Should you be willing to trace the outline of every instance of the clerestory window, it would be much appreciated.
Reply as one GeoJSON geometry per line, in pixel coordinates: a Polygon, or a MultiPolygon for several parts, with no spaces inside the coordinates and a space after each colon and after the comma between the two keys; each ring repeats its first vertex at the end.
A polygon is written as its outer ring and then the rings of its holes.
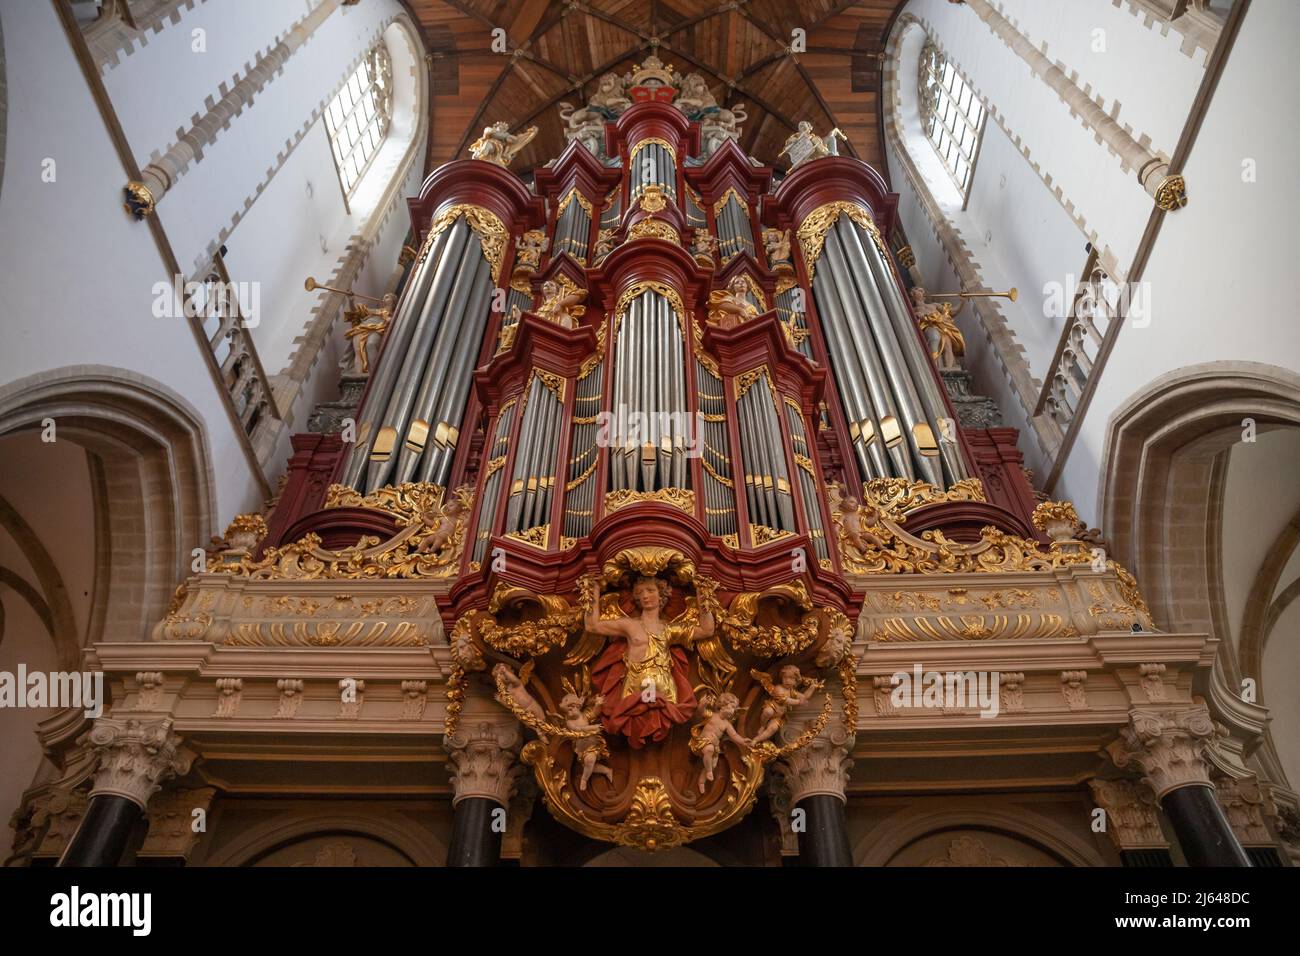
{"type": "Polygon", "coordinates": [[[336,165],[345,194],[350,197],[385,139],[389,130],[392,114],[392,68],[386,45],[381,41],[371,49],[325,110],[325,122],[336,165]]]}
{"type": "Polygon", "coordinates": [[[927,43],[922,52],[918,78],[920,113],[926,134],[965,199],[969,192],[973,169],[985,121],[985,110],[980,100],[962,76],[933,43],[927,43]]]}

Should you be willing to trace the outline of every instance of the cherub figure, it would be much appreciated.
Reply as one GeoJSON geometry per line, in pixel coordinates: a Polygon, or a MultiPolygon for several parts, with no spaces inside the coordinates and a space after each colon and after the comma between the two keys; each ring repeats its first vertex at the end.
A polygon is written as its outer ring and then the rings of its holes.
{"type": "Polygon", "coordinates": [[[536,315],[570,330],[577,328],[577,318],[583,314],[586,308],[578,305],[587,297],[587,291],[579,289],[567,290],[553,280],[547,280],[542,287],[543,304],[536,311],[536,315]]]}
{"type": "Polygon", "coordinates": [[[768,261],[772,265],[789,262],[791,254],[790,239],[790,229],[780,230],[773,228],[763,229],[762,240],[768,261]]]}
{"type": "Polygon", "coordinates": [[[709,298],[707,320],[723,330],[734,329],[745,321],[758,315],[756,307],[750,303],[746,297],[749,288],[744,276],[737,275],[732,278],[725,290],[715,290],[711,292],[709,298]]]}
{"type": "Polygon", "coordinates": [[[691,254],[697,262],[711,267],[714,263],[718,242],[706,228],[700,227],[694,230],[694,240],[691,247],[691,254]]]}
{"type": "Polygon", "coordinates": [[[565,684],[572,689],[561,699],[559,706],[561,717],[566,730],[590,733],[586,736],[573,738],[573,749],[583,768],[578,787],[579,791],[586,791],[592,773],[600,774],[612,783],[613,769],[600,761],[609,754],[603,735],[603,728],[596,721],[606,698],[599,694],[591,696],[581,693],[566,680],[565,684]]]}
{"type": "Polygon", "coordinates": [[[755,745],[774,737],[784,724],[790,709],[806,702],[824,686],[824,681],[812,678],[803,678],[797,665],[790,664],[782,667],[779,672],[779,683],[774,684],[767,672],[751,669],[751,676],[761,684],[768,696],[760,714],[760,729],[750,741],[755,745]]]}
{"type": "Polygon", "coordinates": [[[527,146],[538,132],[538,126],[533,126],[519,134],[510,134],[507,121],[499,121],[484,129],[482,136],[469,147],[472,158],[493,163],[508,168],[515,155],[527,146]]]}
{"type": "Polygon", "coordinates": [[[842,485],[831,485],[839,499],[840,519],[840,528],[842,540],[865,558],[868,551],[884,549],[885,543],[869,526],[880,523],[880,510],[870,505],[865,505],[842,485]]]}
{"type": "Polygon", "coordinates": [[[431,509],[421,512],[421,519],[426,529],[431,529],[432,533],[422,540],[417,550],[419,555],[435,555],[440,563],[446,563],[452,556],[442,554],[443,550],[452,544],[459,523],[465,512],[464,503],[456,496],[452,496],[443,507],[441,511],[431,509]]]}
{"type": "Polygon", "coordinates": [[[703,765],[698,778],[698,789],[701,794],[705,792],[707,783],[713,781],[721,745],[724,736],[740,747],[748,749],[751,745],[750,741],[740,735],[732,722],[739,708],[739,699],[731,692],[723,692],[715,698],[710,694],[702,698],[702,718],[692,726],[689,746],[691,753],[701,758],[703,765]]]}
{"type": "Polygon", "coordinates": [[[528,692],[525,685],[533,670],[533,660],[526,663],[518,674],[505,662],[494,665],[492,672],[498,687],[498,699],[508,699],[515,705],[515,709],[534,718],[537,725],[533,728],[545,743],[547,739],[545,733],[537,728],[546,726],[546,716],[541,704],[528,692]]]}

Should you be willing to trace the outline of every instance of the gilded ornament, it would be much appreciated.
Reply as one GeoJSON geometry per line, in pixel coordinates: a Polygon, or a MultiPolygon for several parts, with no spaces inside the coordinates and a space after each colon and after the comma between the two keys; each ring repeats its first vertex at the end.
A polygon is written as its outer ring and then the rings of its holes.
{"type": "Polygon", "coordinates": [[[129,214],[138,220],[143,219],[154,213],[156,208],[156,201],[150,190],[143,182],[131,181],[124,186],[124,207],[129,214]]]}
{"type": "Polygon", "coordinates": [[[649,502],[658,502],[672,506],[688,513],[693,513],[695,509],[695,497],[693,489],[665,488],[653,491],[637,491],[629,489],[622,489],[607,493],[604,498],[605,510],[609,513],[630,505],[649,502]]]}
{"type": "Polygon", "coordinates": [[[883,251],[884,245],[877,228],[868,211],[856,202],[842,200],[825,204],[812,211],[797,228],[797,235],[810,280],[814,277],[817,262],[824,246],[826,233],[833,227],[841,215],[847,215],[870,235],[878,247],[883,251]]]}

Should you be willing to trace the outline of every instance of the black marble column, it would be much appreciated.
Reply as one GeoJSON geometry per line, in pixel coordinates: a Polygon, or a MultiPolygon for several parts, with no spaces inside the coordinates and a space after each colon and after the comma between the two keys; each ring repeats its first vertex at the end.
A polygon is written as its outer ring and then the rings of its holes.
{"type": "Polygon", "coordinates": [[[845,802],[840,798],[830,794],[813,794],[797,802],[796,809],[805,811],[805,831],[797,834],[800,866],[827,867],[846,867],[853,866],[845,822],[845,802]]]}
{"type": "MultiPolygon", "coordinates": [[[[457,802],[453,810],[452,831],[446,866],[451,867],[491,867],[500,865],[503,826],[493,826],[495,809],[505,811],[497,801],[484,797],[467,797],[457,802]]],[[[499,814],[496,819],[504,819],[499,814]]]]}
{"type": "Polygon", "coordinates": [[[122,796],[101,793],[92,796],[82,821],[59,862],[59,867],[112,867],[117,866],[126,849],[132,833],[142,817],[142,811],[138,804],[122,796]]]}
{"type": "Polygon", "coordinates": [[[1231,829],[1219,805],[1214,789],[1210,785],[1192,784],[1174,789],[1165,794],[1161,801],[1162,808],[1172,825],[1189,866],[1197,867],[1210,866],[1251,867],[1249,859],[1231,829]]]}

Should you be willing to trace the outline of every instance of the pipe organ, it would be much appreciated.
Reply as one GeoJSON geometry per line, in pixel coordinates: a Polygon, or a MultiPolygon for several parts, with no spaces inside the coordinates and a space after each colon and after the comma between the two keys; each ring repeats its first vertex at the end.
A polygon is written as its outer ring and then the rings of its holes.
{"type": "MultiPolygon", "coordinates": [[[[741,105],[719,106],[700,76],[681,77],[652,56],[629,77],[603,76],[588,107],[568,110],[570,146],[525,179],[508,168],[532,134],[490,127],[470,158],[437,168],[409,204],[418,250],[369,373],[348,376],[360,397],[354,432],[295,435],[288,477],[269,520],[241,515],[207,569],[190,580],[155,633],[195,656],[194,670],[168,677],[168,695],[207,694],[180,711],[199,741],[272,734],[302,703],[311,735],[339,733],[331,753],[377,745],[402,793],[452,794],[449,861],[480,864],[500,856],[497,809],[517,814],[514,760],[527,765],[549,814],[594,840],[651,850],[680,845],[739,824],[765,792],[782,820],[797,805],[816,839],[796,841],[812,862],[844,863],[849,857],[843,802],[853,750],[873,732],[933,737],[936,718],[985,740],[980,718],[953,706],[941,714],[897,715],[880,706],[881,659],[898,662],[919,647],[970,668],[969,640],[1002,655],[1042,648],[1014,665],[1016,718],[999,726],[1027,736],[1023,758],[1078,710],[1073,750],[1095,754],[1101,723],[1127,721],[1119,687],[1147,687],[1147,661],[1185,669],[1202,645],[1159,636],[1131,577],[1112,561],[1101,571],[1068,502],[1034,503],[1011,429],[959,427],[932,356],[910,307],[888,246],[897,200],[866,163],[833,154],[803,124],[786,145],[794,166],[779,182],[739,147],[741,105]],[[290,675],[232,700],[221,674],[290,675]],[[769,766],[782,766],[780,789],[765,790],[769,766]],[[349,677],[366,699],[338,701],[349,677]],[[257,720],[229,720],[239,706],[257,720]]],[[[149,652],[123,668],[126,684],[178,657],[149,652]]],[[[988,756],[983,744],[949,781],[965,786],[988,756]]],[[[1157,687],[1173,696],[1193,686],[1188,672],[1157,687]]]]}
{"type": "Polygon", "coordinates": [[[424,243],[360,413],[358,437],[341,477],[360,492],[409,481],[454,484],[473,474],[477,483],[473,541],[465,555],[465,573],[475,574],[493,545],[553,553],[588,543],[605,519],[628,507],[666,508],[725,550],[745,551],[787,538],[801,538],[824,568],[835,566],[825,535],[830,521],[820,491],[829,480],[921,479],[943,488],[971,475],[939,382],[920,338],[875,217],[893,211],[872,170],[837,156],[835,177],[817,178],[805,166],[772,191],[770,175],[728,142],[701,157],[699,125],[664,103],[635,104],[606,128],[610,155],[597,158],[579,142],[536,174],[532,189],[498,165],[462,161],[436,173],[412,209],[429,211],[424,243]],[[793,263],[769,263],[754,238],[768,226],[794,232],[793,263]],[[556,323],[544,289],[586,296],[569,328],[556,323]],[[458,166],[474,168],[473,177],[454,175],[458,166]]]}

